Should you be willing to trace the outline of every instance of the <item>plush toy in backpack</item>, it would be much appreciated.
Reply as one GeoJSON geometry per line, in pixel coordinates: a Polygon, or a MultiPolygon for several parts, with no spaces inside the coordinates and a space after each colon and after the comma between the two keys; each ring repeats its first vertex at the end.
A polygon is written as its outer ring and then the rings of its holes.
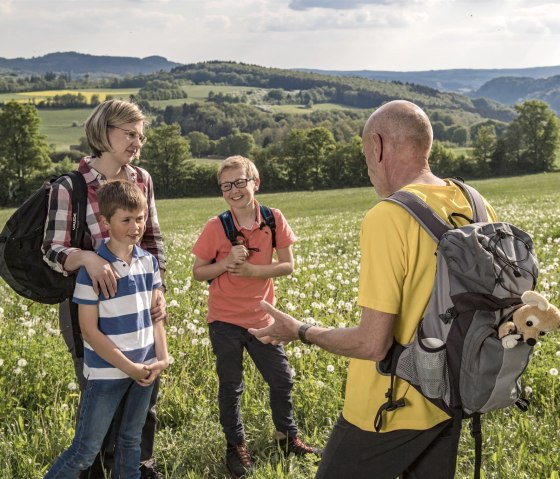
{"type": "Polygon", "coordinates": [[[498,335],[502,342],[504,348],[512,348],[517,345],[518,341],[523,341],[532,347],[536,344],[538,336],[554,330],[560,330],[560,310],[555,306],[549,303],[545,297],[534,291],[527,291],[522,294],[521,299],[524,304],[514,311],[511,320],[504,323],[498,328],[498,335]]]}

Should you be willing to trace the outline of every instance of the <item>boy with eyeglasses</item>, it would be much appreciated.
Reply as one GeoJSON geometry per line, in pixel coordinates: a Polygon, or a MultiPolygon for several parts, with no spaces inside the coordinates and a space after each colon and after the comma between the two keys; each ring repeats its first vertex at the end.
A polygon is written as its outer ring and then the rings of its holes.
{"type": "Polygon", "coordinates": [[[234,246],[228,238],[218,216],[210,218],[192,249],[195,259],[193,270],[194,278],[199,281],[210,281],[207,318],[211,343],[215,355],[219,386],[218,398],[221,424],[227,440],[226,464],[231,474],[237,478],[243,477],[253,465],[246,445],[244,429],[240,417],[240,403],[243,390],[243,354],[246,350],[269,386],[272,416],[276,431],[274,437],[285,452],[301,456],[312,453],[319,454],[318,450],[303,443],[297,436],[298,430],[294,421],[291,393],[293,382],[287,358],[281,345],[264,345],[249,334],[247,329],[264,327],[272,322],[271,317],[260,308],[260,300],[275,303],[273,278],[291,274],[293,270],[293,257],[291,247],[296,237],[279,209],[272,209],[276,226],[276,260],[273,259],[272,230],[264,223],[255,194],[260,185],[259,173],[253,162],[243,156],[232,156],[222,161],[217,174],[219,187],[228,206],[236,228],[240,234],[234,246]]]}

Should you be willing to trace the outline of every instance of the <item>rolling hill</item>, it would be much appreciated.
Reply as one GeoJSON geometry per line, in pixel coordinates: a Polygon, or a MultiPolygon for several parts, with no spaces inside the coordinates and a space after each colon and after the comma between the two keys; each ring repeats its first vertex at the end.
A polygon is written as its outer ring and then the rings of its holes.
{"type": "Polygon", "coordinates": [[[48,72],[61,73],[69,73],[73,76],[82,76],[86,74],[98,76],[107,75],[116,75],[120,76],[152,73],[160,71],[167,71],[181,64],[169,61],[165,58],[160,56],[151,56],[143,58],[108,56],[98,56],[73,52],[57,52],[38,57],[8,59],[0,57],[0,70],[24,73],[34,73],[39,74],[48,72]]]}

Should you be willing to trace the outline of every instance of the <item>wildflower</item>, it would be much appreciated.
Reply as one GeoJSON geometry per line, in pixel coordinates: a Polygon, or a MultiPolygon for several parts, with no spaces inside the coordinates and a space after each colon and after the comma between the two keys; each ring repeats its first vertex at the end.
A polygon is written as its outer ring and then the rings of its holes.
{"type": "Polygon", "coordinates": [[[17,363],[18,367],[22,368],[26,366],[27,366],[28,363],[26,359],[22,358],[20,359],[19,359],[17,363]]]}
{"type": "Polygon", "coordinates": [[[201,340],[201,344],[204,346],[208,346],[210,342],[209,338],[207,337],[206,337],[201,340]]]}
{"type": "Polygon", "coordinates": [[[333,373],[335,369],[334,366],[329,364],[327,367],[327,371],[332,373],[332,371],[333,373]]]}
{"type": "Polygon", "coordinates": [[[554,368],[551,368],[549,371],[549,373],[553,376],[557,376],[558,374],[558,369],[554,368]]]}
{"type": "Polygon", "coordinates": [[[197,338],[193,338],[191,341],[191,344],[195,346],[199,344],[199,340],[197,338]]]}
{"type": "Polygon", "coordinates": [[[526,395],[528,396],[531,395],[533,391],[531,387],[530,386],[526,386],[524,390],[526,395]]]}
{"type": "Polygon", "coordinates": [[[325,385],[323,381],[319,380],[317,380],[316,383],[319,388],[324,388],[325,385]]]}
{"type": "Polygon", "coordinates": [[[78,389],[78,385],[74,382],[70,382],[67,387],[68,387],[68,390],[73,391],[77,390],[78,389]]]}
{"type": "Polygon", "coordinates": [[[555,353],[557,357],[560,357],[560,351],[558,351],[555,353]]]}
{"type": "Polygon", "coordinates": [[[69,408],[68,404],[64,403],[61,406],[61,410],[63,411],[67,411],[69,408]]]}
{"type": "Polygon", "coordinates": [[[4,362],[4,361],[1,357],[0,359],[0,367],[3,366],[4,362]]]}

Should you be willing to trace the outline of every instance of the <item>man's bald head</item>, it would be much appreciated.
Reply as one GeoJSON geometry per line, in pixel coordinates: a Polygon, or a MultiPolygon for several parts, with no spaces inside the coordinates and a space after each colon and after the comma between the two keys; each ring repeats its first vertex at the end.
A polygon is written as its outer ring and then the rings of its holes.
{"type": "Polygon", "coordinates": [[[401,100],[396,100],[383,105],[372,114],[364,126],[363,137],[363,150],[368,168],[368,174],[373,185],[379,196],[385,197],[406,185],[415,182],[426,182],[438,185],[440,181],[431,173],[428,163],[432,142],[433,134],[430,122],[424,111],[412,102],[401,100]]]}
{"type": "Polygon", "coordinates": [[[379,134],[383,138],[384,146],[395,148],[395,146],[404,150],[409,150],[414,152],[415,156],[423,158],[426,162],[432,145],[433,133],[432,128],[429,120],[425,112],[419,107],[413,103],[403,100],[397,100],[386,103],[376,110],[369,118],[364,128],[364,135],[371,135],[375,133],[379,134]]]}

